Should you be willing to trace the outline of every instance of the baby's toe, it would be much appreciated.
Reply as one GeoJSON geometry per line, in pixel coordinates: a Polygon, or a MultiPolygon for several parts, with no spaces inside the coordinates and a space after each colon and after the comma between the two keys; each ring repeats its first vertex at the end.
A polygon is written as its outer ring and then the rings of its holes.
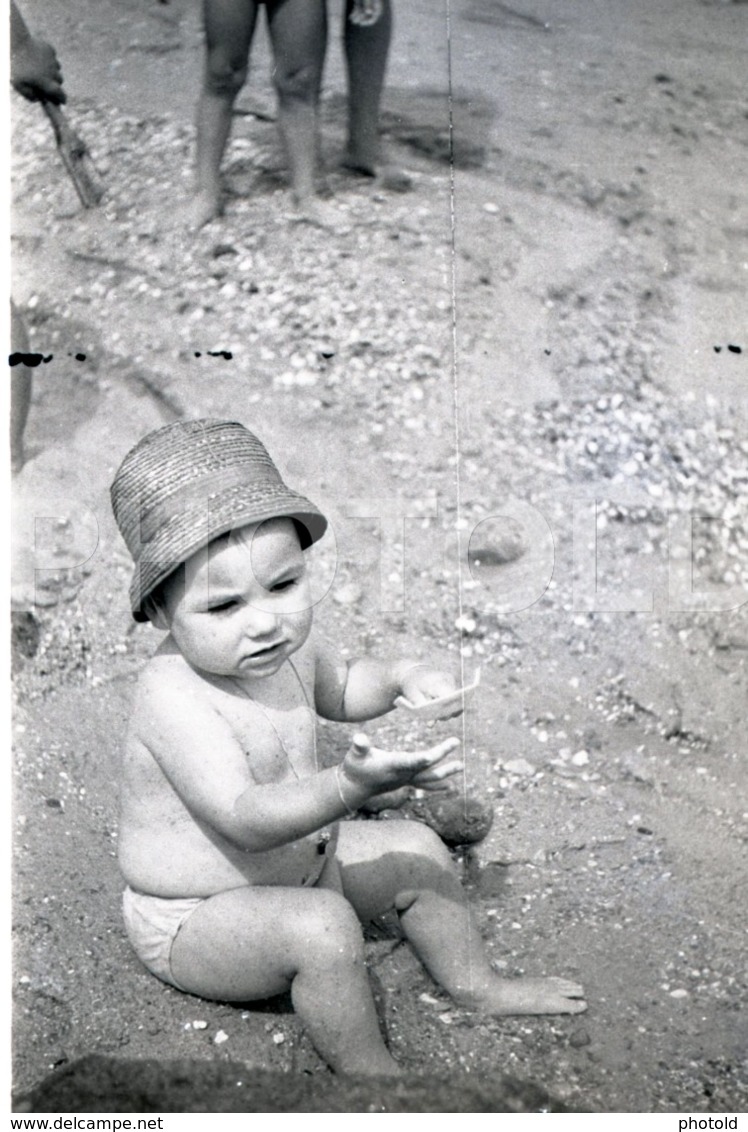
{"type": "Polygon", "coordinates": [[[584,997],[584,989],[582,985],[562,977],[554,977],[550,979],[558,993],[570,998],[580,998],[584,997]]]}

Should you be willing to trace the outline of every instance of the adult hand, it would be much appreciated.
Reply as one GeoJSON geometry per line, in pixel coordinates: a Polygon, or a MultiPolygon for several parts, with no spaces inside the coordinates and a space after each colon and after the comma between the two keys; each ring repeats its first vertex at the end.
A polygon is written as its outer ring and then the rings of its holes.
{"type": "Polygon", "coordinates": [[[66,102],[61,67],[54,48],[44,40],[29,35],[11,54],[11,83],[18,92],[30,101],[51,102],[57,104],[66,102]]]}

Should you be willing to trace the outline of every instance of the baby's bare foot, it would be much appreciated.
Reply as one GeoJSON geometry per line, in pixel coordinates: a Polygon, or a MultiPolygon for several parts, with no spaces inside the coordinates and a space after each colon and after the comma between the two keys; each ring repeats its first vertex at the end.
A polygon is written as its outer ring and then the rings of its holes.
{"type": "Polygon", "coordinates": [[[481,992],[466,993],[461,999],[461,1005],[496,1016],[568,1013],[579,1013],[587,1010],[583,987],[579,984],[560,977],[506,979],[498,977],[481,992]]]}

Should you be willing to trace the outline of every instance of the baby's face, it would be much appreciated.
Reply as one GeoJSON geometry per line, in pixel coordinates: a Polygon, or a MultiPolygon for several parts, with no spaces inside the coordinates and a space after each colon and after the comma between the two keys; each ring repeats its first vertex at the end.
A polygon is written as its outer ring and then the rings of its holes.
{"type": "Polygon", "coordinates": [[[312,625],[312,605],[306,573],[306,564],[292,520],[276,519],[243,528],[194,555],[185,565],[185,584],[166,587],[163,597],[165,618],[173,639],[186,660],[196,669],[212,674],[251,680],[271,676],[306,641],[312,625]]]}

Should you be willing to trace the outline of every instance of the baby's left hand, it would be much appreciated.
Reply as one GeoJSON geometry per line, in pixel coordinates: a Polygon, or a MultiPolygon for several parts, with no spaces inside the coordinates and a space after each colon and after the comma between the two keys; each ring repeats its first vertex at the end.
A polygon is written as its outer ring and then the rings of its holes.
{"type": "Polygon", "coordinates": [[[458,685],[451,675],[438,669],[423,665],[419,665],[405,671],[400,683],[400,693],[412,706],[416,707],[452,694],[458,690],[458,685]]]}

